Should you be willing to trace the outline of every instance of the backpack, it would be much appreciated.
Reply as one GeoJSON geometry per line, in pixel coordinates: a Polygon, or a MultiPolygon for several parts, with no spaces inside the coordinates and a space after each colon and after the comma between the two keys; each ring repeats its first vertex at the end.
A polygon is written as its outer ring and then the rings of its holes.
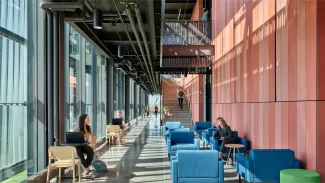
{"type": "Polygon", "coordinates": [[[95,172],[100,173],[109,171],[108,170],[106,164],[101,160],[97,159],[92,162],[92,166],[95,172]]]}
{"type": "Polygon", "coordinates": [[[183,91],[179,91],[178,93],[178,97],[183,97],[184,93],[183,91]]]}

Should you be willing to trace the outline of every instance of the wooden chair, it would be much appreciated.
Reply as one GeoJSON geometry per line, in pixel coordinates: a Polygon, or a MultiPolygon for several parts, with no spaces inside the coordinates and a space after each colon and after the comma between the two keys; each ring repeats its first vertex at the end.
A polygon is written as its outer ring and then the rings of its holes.
{"type": "Polygon", "coordinates": [[[121,138],[122,135],[120,133],[120,126],[118,125],[107,125],[106,128],[106,138],[109,142],[109,146],[112,139],[113,141],[115,136],[119,142],[119,145],[121,145],[121,140],[122,136],[121,138]]]}
{"type": "Polygon", "coordinates": [[[47,175],[47,182],[51,181],[50,180],[50,172],[52,169],[59,168],[59,182],[61,179],[61,168],[72,168],[73,174],[73,183],[75,183],[75,165],[78,165],[78,169],[79,183],[81,182],[80,162],[80,160],[75,158],[77,157],[76,148],[71,146],[52,146],[48,148],[49,159],[49,163],[47,175]],[[55,160],[55,163],[50,164],[53,159],[55,160]]]}

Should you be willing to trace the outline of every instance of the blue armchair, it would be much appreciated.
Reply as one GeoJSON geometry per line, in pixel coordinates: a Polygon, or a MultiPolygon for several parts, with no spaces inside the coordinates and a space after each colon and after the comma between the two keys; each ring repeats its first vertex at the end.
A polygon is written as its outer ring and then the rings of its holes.
{"type": "Polygon", "coordinates": [[[176,157],[171,160],[171,171],[172,183],[195,183],[199,182],[210,183],[224,183],[224,163],[219,160],[217,151],[206,150],[202,151],[196,150],[179,150],[176,157]]]}
{"type": "Polygon", "coordinates": [[[203,147],[204,145],[208,145],[210,144],[210,140],[213,135],[213,134],[216,130],[216,128],[214,127],[212,128],[208,128],[207,131],[203,131],[202,133],[203,147]]]}
{"type": "Polygon", "coordinates": [[[177,150],[199,150],[200,146],[200,142],[199,139],[194,138],[194,132],[176,131],[171,131],[168,138],[167,139],[167,147],[168,155],[169,159],[172,155],[175,155],[177,150]]]}
{"type": "Polygon", "coordinates": [[[241,154],[236,154],[236,172],[240,175],[239,178],[243,177],[247,181],[252,183],[261,182],[280,182],[280,171],[284,169],[300,168],[300,162],[297,160],[295,160],[294,151],[287,149],[255,149],[250,151],[249,156],[250,157],[246,157],[241,154]]]}
{"type": "Polygon", "coordinates": [[[166,122],[163,129],[164,134],[166,137],[166,133],[170,132],[169,131],[169,129],[175,129],[184,128],[184,126],[182,126],[181,122],[166,122]]]}
{"type": "MultiPolygon", "coordinates": [[[[248,143],[247,139],[239,137],[238,136],[238,132],[236,131],[232,131],[232,134],[234,138],[237,138],[237,143],[242,144],[246,147],[242,148],[239,148],[239,152],[242,153],[246,153],[248,148],[248,143]]],[[[217,139],[213,139],[213,134],[210,138],[210,148],[211,150],[215,150],[220,151],[220,146],[221,142],[219,145],[219,140],[217,139]]]]}
{"type": "Polygon", "coordinates": [[[210,125],[212,125],[210,121],[203,121],[201,122],[195,122],[195,124],[193,126],[193,130],[195,135],[199,135],[201,136],[203,131],[208,129],[209,128],[213,127],[210,125]]]}
{"type": "Polygon", "coordinates": [[[170,129],[166,132],[165,137],[166,143],[167,145],[167,140],[169,137],[170,132],[175,131],[181,131],[190,132],[190,128],[178,128],[176,129],[170,129]]]}

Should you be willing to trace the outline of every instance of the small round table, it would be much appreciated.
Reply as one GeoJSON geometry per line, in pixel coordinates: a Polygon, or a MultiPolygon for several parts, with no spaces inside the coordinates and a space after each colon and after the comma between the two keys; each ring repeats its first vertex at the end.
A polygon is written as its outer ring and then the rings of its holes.
{"type": "Polygon", "coordinates": [[[228,155],[227,162],[228,162],[230,155],[231,151],[231,147],[233,150],[233,164],[235,164],[236,148],[239,154],[239,148],[243,148],[246,147],[242,144],[227,144],[224,146],[230,148],[228,155]]]}
{"type": "Polygon", "coordinates": [[[280,183],[306,183],[304,182],[313,183],[320,183],[320,174],[316,172],[308,170],[300,169],[284,169],[286,170],[281,170],[280,175],[280,183]]]}

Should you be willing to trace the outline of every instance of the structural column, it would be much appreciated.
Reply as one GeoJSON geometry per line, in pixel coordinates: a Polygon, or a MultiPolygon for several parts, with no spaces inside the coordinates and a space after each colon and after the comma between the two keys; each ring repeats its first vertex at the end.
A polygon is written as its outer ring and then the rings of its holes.
{"type": "Polygon", "coordinates": [[[129,75],[125,75],[124,84],[125,88],[124,86],[124,95],[125,99],[124,97],[125,101],[124,99],[125,105],[125,120],[130,121],[130,108],[129,110],[130,106],[130,79],[129,75]]]}
{"type": "Polygon", "coordinates": [[[113,60],[111,59],[107,59],[107,70],[106,75],[107,73],[106,81],[107,87],[106,85],[107,91],[106,89],[107,95],[107,113],[106,111],[107,119],[107,124],[111,123],[112,118],[114,118],[114,90],[115,92],[114,86],[114,82],[113,64],[113,60]]]}
{"type": "Polygon", "coordinates": [[[97,108],[98,100],[97,102],[98,96],[98,82],[97,71],[97,56],[96,49],[97,48],[93,47],[92,56],[92,90],[92,102],[93,106],[92,109],[93,116],[92,114],[93,125],[92,127],[94,131],[92,132],[95,134],[97,134],[97,108]]]}
{"type": "Polygon", "coordinates": [[[58,114],[59,120],[59,134],[58,138],[60,142],[64,141],[65,129],[64,130],[65,118],[65,107],[66,109],[65,103],[68,93],[69,95],[68,91],[66,95],[65,91],[67,90],[65,82],[69,81],[67,74],[69,74],[65,72],[61,72],[65,70],[65,51],[64,46],[65,48],[64,36],[65,32],[64,27],[64,16],[63,12],[59,12],[58,15],[59,21],[58,19],[59,39],[59,44],[58,42],[59,48],[59,58],[58,62],[59,67],[58,74],[58,88],[59,102],[58,106],[59,116],[58,114]]]}

